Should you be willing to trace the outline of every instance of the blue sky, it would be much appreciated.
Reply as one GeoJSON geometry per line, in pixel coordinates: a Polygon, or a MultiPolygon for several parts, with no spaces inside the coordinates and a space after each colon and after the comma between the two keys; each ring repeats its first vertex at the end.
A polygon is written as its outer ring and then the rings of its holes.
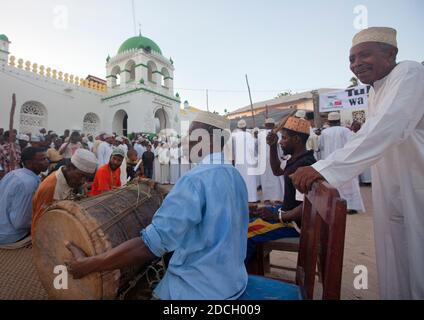
{"type": "MultiPolygon", "coordinates": [[[[280,91],[290,90],[297,92],[324,87],[344,88],[352,76],[348,67],[348,54],[352,37],[357,31],[354,27],[354,8],[362,4],[368,9],[368,26],[389,26],[398,29],[399,60],[424,61],[424,0],[378,0],[369,1],[363,0],[324,0],[320,1],[304,0],[265,0],[261,1],[243,0],[157,0],[153,1],[135,0],[136,22],[141,24],[141,34],[154,40],[160,47],[164,55],[173,59],[176,70],[174,78],[176,91],[192,105],[206,109],[206,89],[209,89],[209,108],[222,113],[224,109],[232,110],[249,104],[244,75],[248,74],[254,102],[274,98],[280,91]]],[[[108,0],[45,0],[41,1],[25,0],[3,1],[0,13],[0,34],[5,33],[12,42],[10,54],[80,76],[91,74],[105,78],[105,60],[108,54],[114,55],[123,41],[135,34],[131,0],[112,1],[108,0]],[[65,11],[67,18],[65,23],[61,19],[65,11]]]]}

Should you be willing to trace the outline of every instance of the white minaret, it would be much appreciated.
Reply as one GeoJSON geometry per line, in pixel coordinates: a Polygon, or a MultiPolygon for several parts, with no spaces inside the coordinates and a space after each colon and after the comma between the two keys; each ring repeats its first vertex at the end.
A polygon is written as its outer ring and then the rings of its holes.
{"type": "Polygon", "coordinates": [[[0,64],[7,64],[8,60],[9,52],[9,46],[10,42],[7,36],[3,34],[0,34],[0,64]]]}

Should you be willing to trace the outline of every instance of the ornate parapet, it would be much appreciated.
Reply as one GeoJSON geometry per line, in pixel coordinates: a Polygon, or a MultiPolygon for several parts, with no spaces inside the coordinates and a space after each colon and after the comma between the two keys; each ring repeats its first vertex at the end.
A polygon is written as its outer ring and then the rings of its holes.
{"type": "Polygon", "coordinates": [[[107,93],[107,85],[96,82],[91,80],[89,81],[83,78],[78,77],[71,74],[66,73],[40,65],[40,66],[36,63],[32,63],[29,61],[25,61],[22,59],[18,59],[16,62],[16,56],[9,56],[9,66],[30,72],[39,75],[43,77],[49,78],[71,84],[91,90],[103,93],[107,93]]]}

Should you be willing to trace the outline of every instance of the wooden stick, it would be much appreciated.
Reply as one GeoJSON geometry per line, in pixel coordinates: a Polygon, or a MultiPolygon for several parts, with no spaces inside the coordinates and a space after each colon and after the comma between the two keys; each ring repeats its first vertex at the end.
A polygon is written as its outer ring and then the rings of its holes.
{"type": "Polygon", "coordinates": [[[251,108],[252,117],[253,121],[253,127],[256,127],[253,106],[251,95],[250,86],[249,87],[248,77],[246,73],[246,81],[248,89],[250,102],[251,108]]]}
{"type": "Polygon", "coordinates": [[[9,141],[11,149],[10,158],[10,165],[12,171],[16,168],[16,160],[15,156],[16,152],[15,143],[16,136],[14,140],[13,137],[13,131],[14,117],[16,106],[16,97],[15,92],[12,96],[12,104],[10,113],[9,128],[9,141]]]}

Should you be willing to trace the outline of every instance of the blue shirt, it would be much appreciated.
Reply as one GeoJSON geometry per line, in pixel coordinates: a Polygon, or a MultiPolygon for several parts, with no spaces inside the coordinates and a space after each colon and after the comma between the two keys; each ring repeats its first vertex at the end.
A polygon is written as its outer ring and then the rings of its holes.
{"type": "Polygon", "coordinates": [[[9,172],[0,182],[0,243],[1,245],[14,243],[22,239],[30,233],[32,216],[32,201],[33,195],[37,188],[40,182],[40,178],[33,172],[25,168],[9,172]]]}
{"type": "Polygon", "coordinates": [[[165,253],[174,251],[166,273],[164,277],[155,290],[155,294],[161,299],[191,300],[212,299],[210,300],[236,299],[243,293],[246,287],[248,278],[244,263],[247,246],[247,238],[249,214],[247,189],[243,179],[236,169],[230,163],[222,162],[222,153],[216,153],[205,157],[200,165],[185,174],[177,183],[156,213],[150,225],[141,232],[141,237],[152,253],[159,257],[165,253]]]}

